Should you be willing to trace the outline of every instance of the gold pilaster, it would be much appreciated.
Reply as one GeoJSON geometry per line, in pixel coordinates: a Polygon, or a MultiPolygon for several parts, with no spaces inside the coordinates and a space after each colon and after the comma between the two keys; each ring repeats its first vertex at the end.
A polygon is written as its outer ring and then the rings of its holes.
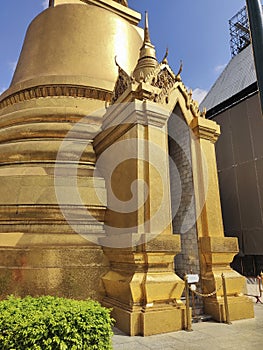
{"type": "Polygon", "coordinates": [[[254,313],[252,301],[243,294],[246,289],[246,281],[244,277],[231,269],[230,264],[235,256],[238,252],[238,245],[237,238],[231,237],[224,237],[218,181],[216,162],[215,149],[214,144],[220,134],[219,126],[213,121],[199,117],[193,119],[190,126],[194,132],[195,138],[192,142],[193,170],[194,184],[197,210],[200,214],[197,220],[197,228],[199,244],[201,267],[201,279],[204,293],[208,294],[217,289],[217,294],[204,299],[205,312],[218,321],[226,321],[224,306],[222,282],[221,276],[223,272],[226,279],[226,284],[229,306],[230,320],[254,317],[254,313]]]}
{"type": "Polygon", "coordinates": [[[111,107],[105,117],[103,123],[103,131],[95,140],[94,145],[100,164],[100,157],[105,157],[101,171],[105,179],[108,192],[108,208],[111,208],[114,198],[109,189],[115,189],[115,194],[119,196],[124,202],[130,199],[131,184],[139,180],[144,182],[147,187],[147,193],[139,186],[133,188],[133,197],[139,206],[133,212],[121,213],[107,208],[106,219],[106,230],[107,238],[101,240],[106,255],[110,262],[110,271],[102,278],[106,293],[104,304],[113,308],[113,315],[117,322],[117,327],[131,335],[148,335],[178,330],[185,328],[185,306],[180,300],[184,287],[184,283],[174,272],[174,257],[180,250],[180,236],[172,234],[169,183],[169,166],[167,154],[167,144],[166,123],[169,113],[153,102],[135,100],[130,103],[123,103],[111,107]],[[113,145],[118,145],[118,152],[126,156],[126,160],[121,163],[121,167],[116,166],[116,173],[113,172],[110,179],[112,160],[119,156],[111,150],[113,145]]]}

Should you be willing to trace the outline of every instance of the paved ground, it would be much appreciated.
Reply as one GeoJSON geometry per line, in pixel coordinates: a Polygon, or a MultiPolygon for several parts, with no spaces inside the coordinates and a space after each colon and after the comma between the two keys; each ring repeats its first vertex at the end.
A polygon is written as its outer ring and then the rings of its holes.
{"type": "Polygon", "coordinates": [[[255,306],[255,319],[235,321],[230,325],[213,322],[208,322],[194,323],[192,332],[181,331],[177,332],[147,337],[129,337],[116,330],[113,339],[113,346],[114,350],[147,350],[151,349],[166,350],[219,350],[223,349],[240,350],[258,350],[263,349],[263,304],[256,303],[255,306]]]}

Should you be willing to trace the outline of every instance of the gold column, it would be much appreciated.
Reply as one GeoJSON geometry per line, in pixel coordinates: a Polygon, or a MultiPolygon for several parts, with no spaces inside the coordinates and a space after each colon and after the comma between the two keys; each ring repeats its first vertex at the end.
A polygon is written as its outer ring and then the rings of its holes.
{"type": "Polygon", "coordinates": [[[174,257],[180,250],[180,236],[172,234],[171,221],[168,151],[166,125],[169,113],[153,102],[136,100],[133,102],[116,105],[110,108],[103,121],[103,131],[95,140],[95,149],[99,157],[98,168],[102,157],[102,165],[100,169],[106,181],[108,209],[105,222],[107,238],[101,241],[106,255],[109,259],[111,267],[109,272],[102,278],[106,292],[104,304],[113,308],[113,316],[117,321],[116,326],[130,335],[148,335],[173,331],[185,328],[185,308],[180,299],[184,288],[184,283],[174,272],[174,257]],[[115,190],[115,195],[123,202],[131,200],[131,188],[133,188],[133,198],[138,205],[132,212],[122,213],[112,208],[114,197],[110,190],[115,190]],[[112,173],[110,168],[118,154],[114,153],[114,145],[117,145],[118,152],[126,159],[118,164],[112,173]],[[138,180],[143,181],[147,188],[147,194],[138,183],[134,185],[138,180]]]}
{"type": "Polygon", "coordinates": [[[210,293],[217,289],[217,293],[213,297],[204,298],[205,312],[218,321],[225,321],[222,281],[221,274],[224,273],[226,279],[226,283],[229,305],[230,319],[233,320],[254,317],[254,313],[252,301],[243,294],[246,289],[246,279],[235,271],[231,269],[230,264],[235,256],[238,252],[238,245],[237,238],[231,237],[224,237],[218,181],[216,162],[215,148],[214,144],[220,134],[220,127],[213,121],[199,117],[193,119],[190,126],[194,133],[195,138],[192,142],[193,172],[197,211],[200,215],[197,220],[197,227],[199,244],[201,267],[201,276],[203,289],[204,293],[210,293]]]}

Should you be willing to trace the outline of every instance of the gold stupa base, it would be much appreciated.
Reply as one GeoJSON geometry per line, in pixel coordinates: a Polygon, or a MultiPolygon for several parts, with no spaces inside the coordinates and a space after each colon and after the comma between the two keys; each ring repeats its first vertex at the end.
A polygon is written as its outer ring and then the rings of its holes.
{"type": "Polygon", "coordinates": [[[105,298],[103,305],[112,309],[112,317],[116,320],[115,326],[125,333],[131,336],[141,335],[142,336],[147,336],[164,333],[172,332],[184,329],[186,328],[186,313],[184,303],[177,306],[167,304],[151,305],[145,307],[135,306],[129,309],[125,306],[109,298],[105,298]]]}
{"type": "Polygon", "coordinates": [[[51,245],[47,245],[16,247],[0,247],[0,294],[2,299],[12,294],[16,296],[24,297],[28,295],[36,296],[45,295],[51,295],[79,299],[86,299],[89,297],[101,301],[104,290],[100,278],[108,269],[108,263],[100,246],[92,245],[66,245],[51,245]]]}
{"type": "MultiPolygon", "coordinates": [[[[234,296],[228,297],[228,301],[229,317],[230,321],[234,321],[236,320],[254,318],[254,308],[253,303],[251,299],[245,296],[234,296]]],[[[219,297],[212,300],[205,300],[204,305],[205,309],[205,313],[211,315],[215,321],[224,322],[226,321],[226,316],[223,297],[219,297]]]]}
{"type": "MultiPolygon", "coordinates": [[[[104,306],[112,308],[112,315],[116,322],[116,327],[129,335],[140,335],[145,336],[154,334],[170,332],[183,329],[185,326],[185,306],[180,299],[184,289],[184,283],[174,272],[174,257],[180,249],[180,239],[179,235],[161,235],[139,246],[132,246],[128,248],[118,249],[104,247],[104,251],[110,263],[110,270],[104,275],[102,279],[106,295],[103,301],[104,306]]],[[[138,235],[135,234],[126,236],[126,241],[135,239],[138,235]]],[[[119,241],[122,237],[118,237],[119,241]]]]}
{"type": "Polygon", "coordinates": [[[204,305],[205,313],[211,315],[216,320],[220,322],[226,321],[224,302],[224,294],[222,277],[224,276],[225,280],[227,296],[230,321],[254,317],[254,312],[252,300],[248,297],[244,295],[247,290],[245,277],[241,275],[230,267],[230,264],[238,251],[238,243],[236,238],[232,237],[203,237],[199,240],[202,256],[202,270],[203,268],[202,281],[203,289],[206,294],[216,291],[214,296],[204,298],[204,305]]]}

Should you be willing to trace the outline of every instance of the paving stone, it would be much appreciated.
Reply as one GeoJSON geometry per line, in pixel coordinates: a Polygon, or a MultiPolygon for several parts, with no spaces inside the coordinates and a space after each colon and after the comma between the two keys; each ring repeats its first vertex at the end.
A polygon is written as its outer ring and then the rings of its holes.
{"type": "Polygon", "coordinates": [[[263,341],[263,304],[255,304],[255,319],[242,320],[232,322],[232,325],[228,325],[216,322],[203,322],[192,324],[193,332],[180,331],[166,334],[156,335],[148,337],[131,337],[127,336],[115,329],[115,334],[113,338],[113,350],[147,350],[151,349],[166,350],[253,350],[262,349],[263,341]]]}

